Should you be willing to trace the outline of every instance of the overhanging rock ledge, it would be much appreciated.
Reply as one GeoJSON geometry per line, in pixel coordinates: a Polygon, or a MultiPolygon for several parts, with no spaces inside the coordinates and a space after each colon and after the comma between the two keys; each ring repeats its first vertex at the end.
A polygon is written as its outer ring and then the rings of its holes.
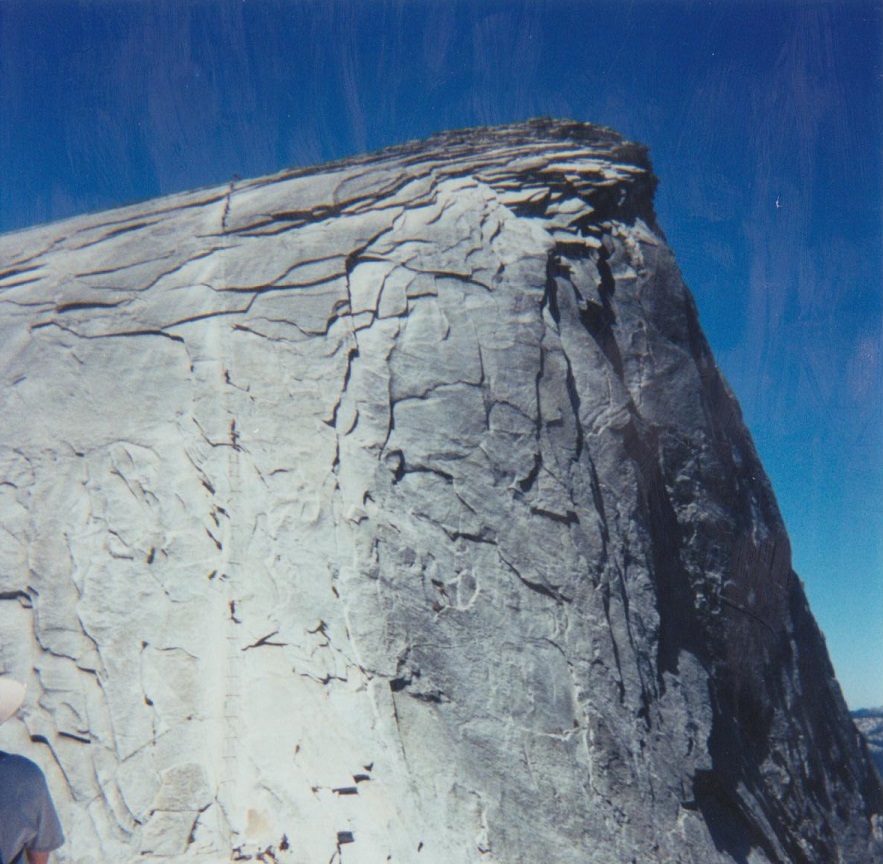
{"type": "Polygon", "coordinates": [[[37,755],[48,774],[69,839],[60,861],[261,859],[283,862],[424,862],[428,864],[644,862],[854,864],[883,860],[883,791],[866,749],[852,724],[790,558],[783,522],[733,396],[719,374],[653,210],[654,178],[645,149],[588,123],[541,120],[505,127],[455,132],[330,165],[182,195],[0,237],[0,525],[0,665],[30,683],[26,715],[2,728],[3,747],[37,755]]]}

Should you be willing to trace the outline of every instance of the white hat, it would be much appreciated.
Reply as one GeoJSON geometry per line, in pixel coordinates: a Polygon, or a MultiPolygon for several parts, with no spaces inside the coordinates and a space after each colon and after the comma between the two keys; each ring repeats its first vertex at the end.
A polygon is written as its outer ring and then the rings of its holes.
{"type": "Polygon", "coordinates": [[[25,690],[25,685],[12,678],[4,676],[0,678],[0,723],[7,721],[19,708],[24,700],[25,690]]]}

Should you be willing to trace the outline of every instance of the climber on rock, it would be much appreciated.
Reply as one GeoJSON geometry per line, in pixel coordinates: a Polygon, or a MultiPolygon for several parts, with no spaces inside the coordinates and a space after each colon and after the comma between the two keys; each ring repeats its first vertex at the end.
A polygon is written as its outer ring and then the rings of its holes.
{"type": "MultiPolygon", "coordinates": [[[[0,864],[47,864],[50,852],[64,844],[64,835],[42,771],[35,763],[25,757],[0,751],[0,864]]],[[[22,684],[8,677],[0,677],[0,725],[8,719],[21,707],[26,689],[22,684]]]]}

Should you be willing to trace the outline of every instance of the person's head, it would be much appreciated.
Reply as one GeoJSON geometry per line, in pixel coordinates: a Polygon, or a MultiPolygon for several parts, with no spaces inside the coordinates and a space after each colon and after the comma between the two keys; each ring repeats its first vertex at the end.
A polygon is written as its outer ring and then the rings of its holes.
{"type": "Polygon", "coordinates": [[[25,690],[25,686],[16,680],[6,676],[0,676],[0,724],[9,719],[19,708],[24,700],[25,690]]]}

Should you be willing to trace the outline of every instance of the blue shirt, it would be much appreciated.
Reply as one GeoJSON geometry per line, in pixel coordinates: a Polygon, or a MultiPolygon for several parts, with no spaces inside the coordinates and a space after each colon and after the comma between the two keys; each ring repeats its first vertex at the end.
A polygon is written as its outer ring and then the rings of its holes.
{"type": "Polygon", "coordinates": [[[0,860],[5,864],[13,864],[24,859],[23,851],[50,852],[64,844],[64,835],[41,769],[29,759],[0,751],[0,860]]]}

